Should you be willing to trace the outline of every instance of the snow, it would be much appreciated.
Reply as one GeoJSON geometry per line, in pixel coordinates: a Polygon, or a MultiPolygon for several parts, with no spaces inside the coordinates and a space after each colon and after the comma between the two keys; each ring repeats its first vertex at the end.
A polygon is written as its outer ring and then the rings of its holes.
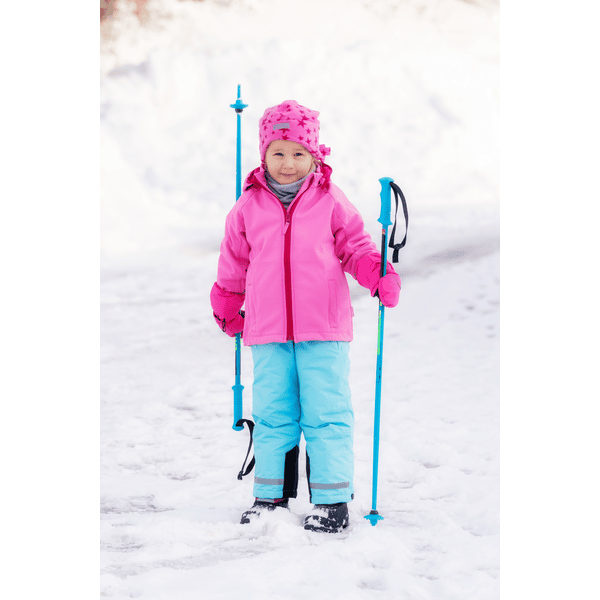
{"type": "MultiPolygon", "coordinates": [[[[101,87],[102,364],[101,377],[101,596],[113,599],[284,598],[494,599],[499,597],[499,396],[498,13],[496,2],[286,2],[267,0],[192,3],[151,0],[147,5],[159,16],[142,27],[127,13],[112,25],[130,33],[103,45],[101,87]],[[235,479],[247,450],[247,434],[232,431],[233,344],[214,324],[207,295],[214,280],[224,218],[235,199],[235,118],[229,105],[236,100],[237,83],[248,106],[242,116],[243,172],[258,163],[257,121],[265,108],[291,97],[321,112],[321,142],[332,147],[333,178],[361,211],[374,238],[378,239],[379,177],[392,176],[409,199],[410,233],[398,267],[403,283],[400,305],[386,313],[378,506],[383,519],[374,528],[364,517],[371,508],[372,442],[377,304],[351,281],[355,320],[351,383],[355,411],[356,499],[349,505],[351,524],[346,532],[335,536],[305,532],[299,525],[309,505],[302,456],[299,495],[288,512],[274,513],[248,526],[239,525],[240,514],[252,503],[252,478],[235,479]]],[[[251,352],[242,350],[245,417],[251,417],[251,352]]]]}
{"type": "MultiPolygon", "coordinates": [[[[2,275],[1,348],[2,539],[5,556],[0,595],[7,598],[140,598],[316,597],[321,598],[497,598],[499,562],[503,598],[588,598],[597,587],[596,564],[600,525],[597,507],[597,353],[593,353],[598,335],[596,175],[600,88],[596,83],[598,6],[580,1],[565,7],[502,0],[502,62],[498,64],[498,4],[493,0],[330,0],[317,6],[330,20],[313,19],[315,3],[257,0],[148,0],[155,18],[141,26],[128,11],[110,25],[123,34],[103,41],[98,78],[97,4],[8,3],[2,25],[2,213],[0,237],[2,275]],[[292,96],[322,111],[323,141],[333,148],[334,179],[360,208],[375,236],[380,176],[393,176],[407,194],[411,211],[410,241],[399,257],[404,289],[398,309],[387,311],[379,508],[385,519],[373,528],[362,518],[370,509],[370,466],[376,309],[361,289],[351,289],[356,310],[352,384],[357,414],[357,498],[350,506],[352,527],[340,536],[307,535],[297,524],[309,504],[303,488],[291,511],[243,529],[237,521],[250,502],[250,483],[235,480],[246,450],[247,434],[231,431],[232,344],[211,323],[207,300],[226,211],[233,201],[233,103],[238,82],[249,105],[243,116],[244,170],[254,167],[257,155],[254,128],[264,107],[292,96]],[[502,478],[501,561],[498,540],[498,201],[502,187],[501,385],[502,478]],[[502,142],[502,183],[498,177],[498,139],[502,142]],[[502,120],[498,121],[498,79],[502,90],[502,120]],[[102,261],[102,290],[98,278],[99,247],[102,261]]],[[[247,415],[251,400],[251,358],[244,349],[243,378],[247,415]]]]}
{"type": "MultiPolygon", "coordinates": [[[[199,584],[209,598],[264,597],[264,593],[294,598],[319,590],[319,597],[368,597],[371,590],[382,590],[389,598],[496,598],[498,578],[498,266],[497,254],[470,259],[425,278],[408,278],[399,310],[387,312],[382,418],[379,510],[385,519],[373,529],[363,517],[370,509],[372,422],[375,352],[376,305],[364,294],[355,300],[356,339],[352,346],[352,385],[356,415],[356,500],[350,505],[351,525],[347,533],[334,537],[305,533],[298,525],[308,506],[305,477],[301,469],[300,496],[292,505],[291,514],[276,515],[250,526],[237,525],[240,514],[251,502],[252,483],[235,479],[246,451],[247,436],[231,430],[231,340],[220,334],[198,308],[215,264],[214,256],[195,263],[197,274],[176,265],[149,268],[104,282],[103,328],[102,481],[102,587],[105,597],[167,598],[176,591],[179,598],[193,598],[199,584]],[[444,289],[443,311],[433,300],[444,289]]],[[[244,351],[243,366],[247,412],[250,402],[250,354],[244,351]]]]}

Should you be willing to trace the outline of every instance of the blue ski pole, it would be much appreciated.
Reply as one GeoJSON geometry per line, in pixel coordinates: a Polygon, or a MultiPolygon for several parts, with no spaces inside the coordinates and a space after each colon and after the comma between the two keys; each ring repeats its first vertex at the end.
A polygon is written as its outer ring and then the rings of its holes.
{"type": "MultiPolygon", "coordinates": [[[[234,396],[233,407],[233,424],[232,428],[237,431],[243,430],[243,426],[236,425],[243,416],[243,391],[244,387],[241,383],[241,334],[237,333],[235,337],[235,385],[232,387],[234,396]]],[[[241,86],[238,84],[237,101],[229,106],[235,110],[237,117],[237,133],[236,156],[236,203],[241,194],[241,112],[249,105],[243,104],[241,97],[241,86]]]]}
{"type": "MultiPolygon", "coordinates": [[[[384,518],[377,513],[377,494],[379,451],[380,417],[382,370],[383,344],[385,308],[380,299],[379,303],[378,322],[377,357],[376,382],[374,418],[373,465],[372,502],[372,511],[363,518],[370,521],[373,527],[384,518]]],[[[381,265],[380,277],[386,275],[387,259],[387,235],[388,227],[392,225],[391,216],[391,184],[393,179],[385,177],[379,179],[381,186],[381,209],[378,221],[382,226],[381,265]]]]}

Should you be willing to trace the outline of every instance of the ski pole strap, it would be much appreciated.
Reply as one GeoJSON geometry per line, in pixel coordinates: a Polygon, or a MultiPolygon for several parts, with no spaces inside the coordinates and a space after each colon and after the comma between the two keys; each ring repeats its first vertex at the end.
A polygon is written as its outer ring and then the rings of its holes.
{"type": "Polygon", "coordinates": [[[398,253],[406,244],[408,228],[408,213],[406,200],[402,191],[396,183],[390,181],[390,186],[394,192],[396,207],[394,218],[394,225],[390,237],[388,246],[393,250],[392,263],[398,263],[398,253]],[[395,237],[397,221],[397,215],[399,204],[399,199],[401,200],[402,204],[405,221],[405,235],[403,239],[400,243],[395,243],[395,237]]]}
{"type": "Polygon", "coordinates": [[[242,429],[245,422],[248,426],[250,436],[250,440],[248,449],[247,454],[241,469],[237,477],[238,480],[242,480],[242,478],[250,473],[254,467],[255,463],[255,457],[253,456],[250,462],[246,468],[246,463],[250,454],[252,448],[253,440],[253,436],[254,422],[250,420],[246,419],[239,419],[236,424],[236,427],[241,427],[242,429]]]}

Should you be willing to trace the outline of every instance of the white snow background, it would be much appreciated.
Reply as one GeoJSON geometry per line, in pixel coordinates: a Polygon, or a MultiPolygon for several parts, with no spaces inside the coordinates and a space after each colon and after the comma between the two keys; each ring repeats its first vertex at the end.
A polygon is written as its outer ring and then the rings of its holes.
{"type": "MultiPolygon", "coordinates": [[[[155,3],[165,14],[159,22],[138,28],[132,16],[121,22],[123,38],[105,48],[101,86],[101,192],[102,224],[101,597],[158,599],[319,598],[493,599],[499,595],[499,401],[498,28],[496,3],[441,2],[433,8],[395,2],[259,0],[252,2],[155,3]],[[404,283],[400,305],[386,314],[380,474],[378,509],[385,519],[374,528],[363,518],[370,510],[377,303],[355,284],[352,288],[355,320],[351,382],[356,418],[356,498],[350,505],[351,525],[345,533],[333,536],[305,532],[299,524],[309,505],[303,461],[299,495],[288,514],[274,514],[246,527],[239,524],[240,513],[252,504],[252,476],[239,483],[236,477],[247,449],[248,435],[232,431],[233,341],[217,330],[207,296],[214,279],[225,215],[235,201],[235,102],[238,83],[248,107],[242,115],[243,174],[258,164],[257,121],[265,108],[291,97],[321,112],[321,141],[332,147],[333,178],[361,211],[375,240],[379,241],[379,177],[390,176],[403,188],[410,210],[409,238],[398,267],[404,283]],[[137,45],[124,27],[136,27],[137,45]]],[[[251,352],[243,350],[245,416],[251,418],[251,352]]]]}
{"type": "MultiPolygon", "coordinates": [[[[9,199],[0,237],[4,278],[2,338],[7,367],[2,375],[3,545],[8,555],[0,585],[8,598],[84,598],[145,599],[330,598],[485,599],[499,597],[499,137],[511,142],[503,157],[504,245],[521,250],[515,259],[503,250],[503,291],[508,278],[511,293],[503,322],[503,491],[504,506],[502,589],[507,598],[589,597],[593,591],[598,531],[595,484],[597,437],[589,400],[598,397],[594,353],[587,351],[598,333],[597,294],[582,256],[594,258],[594,219],[585,218],[595,154],[574,151],[598,129],[598,88],[579,87],[587,63],[568,62],[554,32],[587,58],[595,20],[582,11],[553,13],[545,29],[527,2],[512,8],[509,30],[530,54],[511,55],[511,76],[518,84],[504,105],[511,117],[499,126],[499,12],[497,2],[450,0],[368,2],[259,0],[149,1],[150,20],[141,25],[122,0],[122,11],[111,25],[116,38],[102,41],[100,61],[101,386],[97,385],[96,172],[97,97],[88,71],[96,72],[94,34],[59,15],[56,28],[34,29],[35,46],[16,24],[30,23],[26,4],[7,4],[2,41],[6,88],[1,100],[6,155],[3,190],[9,199]],[[336,537],[306,533],[298,525],[309,506],[304,476],[291,511],[249,526],[238,525],[240,513],[252,503],[251,481],[235,479],[247,448],[247,433],[232,432],[233,343],[213,323],[207,294],[214,280],[224,217],[235,199],[235,99],[237,84],[242,84],[244,174],[258,161],[256,126],[264,108],[291,97],[321,111],[321,141],[332,147],[333,178],[360,209],[372,234],[378,240],[379,177],[392,176],[407,195],[410,214],[409,239],[397,266],[404,282],[399,307],[386,311],[378,510],[386,518],[373,528],[363,517],[370,509],[377,303],[354,284],[355,340],[352,344],[352,387],[356,418],[356,499],[350,504],[351,526],[336,537]],[[504,187],[507,163],[521,185],[504,187]],[[556,120],[557,108],[575,107],[564,124],[556,120]],[[530,577],[514,586],[515,571],[530,577]],[[100,570],[94,552],[100,537],[100,570]],[[504,584],[507,563],[513,586],[504,584]]],[[[251,353],[243,349],[245,415],[251,408],[251,353]]],[[[73,2],[73,15],[93,10],[73,2]]]]}

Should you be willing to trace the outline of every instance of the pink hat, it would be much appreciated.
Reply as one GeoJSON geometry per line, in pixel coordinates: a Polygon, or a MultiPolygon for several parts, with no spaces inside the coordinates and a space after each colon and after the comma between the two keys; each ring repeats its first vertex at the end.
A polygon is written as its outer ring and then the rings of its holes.
{"type": "Polygon", "coordinates": [[[319,130],[320,126],[318,118],[319,112],[302,106],[293,100],[287,100],[276,106],[266,109],[259,123],[259,147],[262,161],[264,162],[266,151],[270,143],[275,140],[289,140],[303,145],[316,158],[321,160],[331,152],[330,148],[319,144],[319,130]]]}

